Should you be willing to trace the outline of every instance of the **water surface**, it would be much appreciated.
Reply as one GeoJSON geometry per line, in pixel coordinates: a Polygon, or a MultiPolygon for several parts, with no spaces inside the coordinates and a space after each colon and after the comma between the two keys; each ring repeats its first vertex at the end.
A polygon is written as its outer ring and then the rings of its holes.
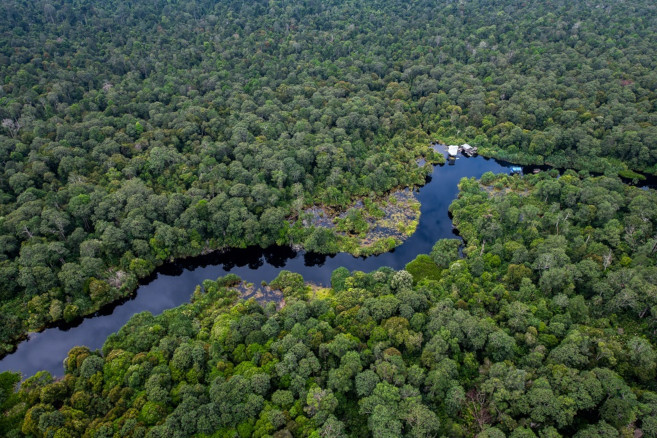
{"type": "Polygon", "coordinates": [[[64,375],[63,361],[72,347],[83,344],[92,349],[101,348],[107,336],[121,328],[134,314],[145,311],[155,314],[188,302],[195,287],[206,279],[215,279],[228,273],[235,273],[244,280],[258,284],[262,281],[272,281],[282,269],[302,274],[305,280],[318,284],[329,285],[331,272],[342,265],[350,270],[370,272],[384,266],[401,269],[419,254],[430,252],[433,245],[438,239],[454,237],[452,223],[448,215],[448,207],[458,193],[457,183],[464,177],[480,177],[484,172],[509,173],[511,164],[481,157],[466,158],[460,157],[450,164],[435,167],[427,184],[419,190],[417,196],[421,204],[421,216],[416,232],[401,245],[390,252],[365,258],[343,253],[332,256],[327,256],[295,251],[288,247],[234,249],[221,254],[212,254],[168,264],[159,268],[156,275],[148,283],[140,285],[132,298],[82,320],[77,326],[63,328],[57,327],[30,334],[29,339],[19,344],[17,350],[0,361],[0,372],[9,370],[21,372],[25,378],[41,370],[47,370],[55,376],[64,375]]]}

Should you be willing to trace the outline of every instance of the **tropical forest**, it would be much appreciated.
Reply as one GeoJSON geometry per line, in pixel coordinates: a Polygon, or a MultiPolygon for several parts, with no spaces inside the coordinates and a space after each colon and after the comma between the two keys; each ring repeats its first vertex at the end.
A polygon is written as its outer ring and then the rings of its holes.
{"type": "Polygon", "coordinates": [[[4,0],[0,5],[0,437],[69,438],[235,438],[444,437],[469,438],[657,438],[657,4],[647,0],[548,0],[540,2],[501,0],[4,0]]]}

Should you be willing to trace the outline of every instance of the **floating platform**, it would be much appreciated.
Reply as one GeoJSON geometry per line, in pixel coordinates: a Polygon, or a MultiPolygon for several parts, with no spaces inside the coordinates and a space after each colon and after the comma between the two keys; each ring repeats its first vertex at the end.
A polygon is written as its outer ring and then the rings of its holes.
{"type": "Polygon", "coordinates": [[[456,157],[458,153],[460,153],[467,157],[471,157],[477,155],[477,148],[467,144],[468,143],[459,146],[457,145],[452,145],[446,146],[449,157],[456,157]]]}
{"type": "Polygon", "coordinates": [[[470,145],[466,143],[467,144],[463,144],[460,148],[460,150],[465,156],[470,157],[477,155],[477,148],[470,145]]]}

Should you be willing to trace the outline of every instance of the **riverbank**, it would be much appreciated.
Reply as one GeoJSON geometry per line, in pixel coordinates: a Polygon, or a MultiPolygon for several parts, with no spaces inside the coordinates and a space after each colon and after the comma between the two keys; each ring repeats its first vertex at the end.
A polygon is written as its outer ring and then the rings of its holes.
{"type": "Polygon", "coordinates": [[[330,273],[339,267],[367,272],[386,266],[396,269],[402,269],[420,253],[429,253],[433,244],[438,239],[452,237],[454,231],[448,215],[448,207],[457,194],[459,181],[466,177],[479,178],[484,172],[509,173],[511,165],[482,157],[458,159],[453,166],[435,166],[425,185],[414,193],[420,205],[420,218],[415,233],[391,251],[368,257],[358,257],[344,252],[331,255],[295,250],[292,246],[251,247],[216,251],[206,254],[167,262],[157,268],[151,275],[140,280],[137,290],[131,293],[118,304],[111,304],[89,317],[77,319],[70,325],[50,327],[39,333],[30,333],[28,340],[19,344],[15,352],[0,360],[0,371],[9,370],[20,371],[27,376],[45,368],[54,375],[62,375],[62,362],[68,350],[78,345],[85,345],[92,349],[101,347],[106,337],[120,328],[135,314],[146,311],[155,314],[189,301],[191,291],[205,279],[222,277],[231,272],[250,283],[259,284],[263,281],[269,282],[284,269],[302,274],[307,281],[320,285],[330,285],[330,273]]]}
{"type": "Polygon", "coordinates": [[[553,168],[561,170],[572,169],[577,171],[584,170],[596,175],[617,175],[626,182],[637,183],[642,181],[657,180],[657,175],[649,172],[643,173],[638,170],[628,168],[628,166],[620,161],[602,157],[583,157],[576,155],[568,156],[565,154],[556,154],[545,157],[541,155],[535,155],[520,153],[509,153],[503,150],[491,148],[480,147],[477,152],[483,156],[490,158],[507,161],[524,166],[535,166],[540,167],[553,168]]]}
{"type": "MultiPolygon", "coordinates": [[[[121,259],[120,263],[107,267],[108,276],[98,273],[98,278],[88,279],[83,287],[88,296],[83,300],[51,299],[49,294],[34,295],[29,302],[15,302],[11,314],[15,316],[16,327],[12,334],[0,342],[0,359],[13,352],[18,344],[25,341],[33,334],[52,328],[66,329],[79,325],[83,319],[104,313],[132,297],[140,285],[146,284],[168,265],[174,265],[182,261],[214,254],[220,254],[237,248],[247,249],[243,241],[233,246],[223,246],[212,240],[199,241],[193,240],[181,250],[170,248],[157,257],[147,258],[121,259]]],[[[409,196],[398,196],[399,188],[395,188],[386,195],[373,200],[374,207],[368,210],[365,218],[366,230],[352,229],[351,220],[353,215],[361,215],[359,204],[371,202],[363,198],[355,200],[350,208],[339,211],[330,211],[335,220],[330,239],[333,244],[323,245],[320,238],[307,242],[311,232],[308,227],[299,234],[292,233],[293,224],[281,233],[281,237],[275,241],[276,245],[289,245],[297,251],[302,250],[324,254],[349,253],[357,257],[385,253],[402,244],[414,231],[419,220],[420,204],[409,196]],[[383,212],[380,216],[378,210],[383,212]]],[[[416,183],[426,182],[425,177],[431,173],[434,165],[444,162],[444,156],[437,154],[427,145],[415,162],[423,161],[416,183]]],[[[160,245],[151,239],[150,245],[160,245]]],[[[411,192],[417,188],[413,187],[406,191],[411,192]]]]}

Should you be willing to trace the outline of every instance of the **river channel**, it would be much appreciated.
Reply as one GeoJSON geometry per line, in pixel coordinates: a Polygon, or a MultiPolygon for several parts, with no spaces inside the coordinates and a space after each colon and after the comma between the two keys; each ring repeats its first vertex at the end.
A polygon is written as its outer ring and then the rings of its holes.
{"type": "Polygon", "coordinates": [[[244,280],[258,284],[262,281],[272,281],[283,269],[302,274],[305,280],[316,284],[329,285],[331,272],[341,266],[354,270],[369,272],[384,266],[401,269],[419,254],[429,253],[434,243],[441,238],[454,237],[452,223],[448,215],[448,207],[458,193],[457,183],[464,177],[479,177],[488,170],[494,173],[511,173],[511,164],[478,156],[470,158],[460,156],[449,164],[435,167],[426,185],[419,189],[417,196],[421,204],[421,216],[416,232],[401,245],[390,252],[365,258],[343,253],[332,256],[327,256],[298,252],[286,247],[236,249],[168,264],[159,268],[156,274],[146,283],[140,285],[133,297],[115,306],[81,320],[76,326],[50,328],[38,333],[31,333],[28,339],[19,344],[15,352],[0,360],[0,372],[9,370],[19,372],[26,378],[41,370],[47,370],[54,376],[64,375],[63,361],[72,347],[82,344],[94,350],[101,348],[107,336],[122,327],[134,314],[146,311],[156,314],[188,302],[195,287],[206,279],[215,279],[230,273],[236,274],[244,280]]]}

